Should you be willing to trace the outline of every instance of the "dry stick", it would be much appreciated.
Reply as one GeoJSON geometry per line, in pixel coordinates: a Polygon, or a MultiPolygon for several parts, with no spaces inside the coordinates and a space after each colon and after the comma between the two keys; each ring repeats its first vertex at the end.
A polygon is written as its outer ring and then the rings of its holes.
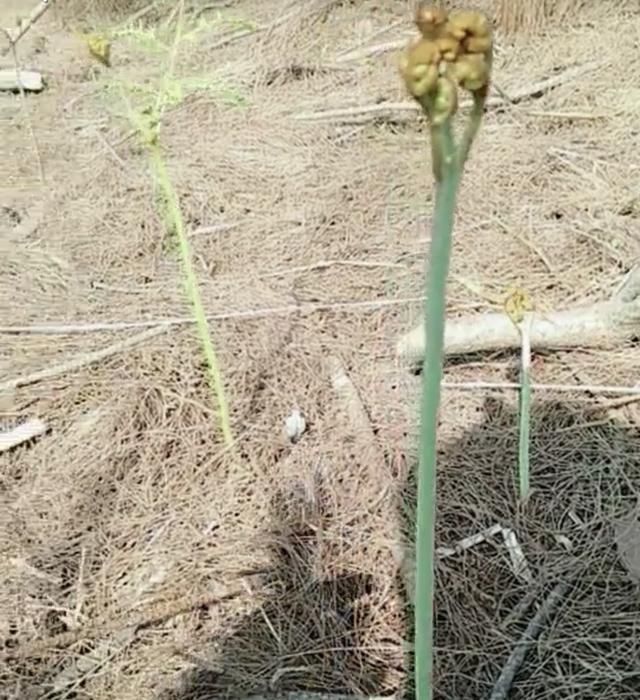
{"type": "Polygon", "coordinates": [[[12,40],[9,30],[3,30],[10,40],[10,49],[12,53],[21,102],[21,107],[24,117],[34,148],[39,170],[40,182],[44,184],[45,178],[44,173],[44,169],[40,152],[31,119],[30,119],[25,96],[25,89],[21,77],[21,72],[16,47],[16,40],[12,40]]]}
{"type": "Polygon", "coordinates": [[[177,616],[191,612],[200,608],[213,606],[237,598],[243,594],[245,590],[235,590],[222,595],[205,595],[184,599],[184,597],[168,602],[161,602],[151,606],[151,609],[133,619],[116,618],[92,625],[83,629],[64,632],[45,639],[23,644],[0,655],[0,660],[21,659],[40,656],[54,649],[68,647],[79,641],[97,640],[113,634],[123,634],[132,629],[136,630],[161,624],[177,616]]]}
{"type": "MultiPolygon", "coordinates": [[[[360,44],[357,46],[346,50],[336,57],[335,62],[345,62],[361,58],[365,58],[371,55],[384,52],[379,49],[380,46],[386,46],[390,43],[393,43],[395,49],[404,47],[413,33],[407,35],[407,37],[402,44],[397,40],[380,45],[364,47],[360,44]],[[363,53],[367,51],[372,53],[363,53]]],[[[405,23],[404,20],[399,20],[383,27],[367,37],[366,41],[371,41],[390,31],[399,27],[405,23]]],[[[394,50],[393,48],[387,50],[394,50]]]]}
{"type": "Polygon", "coordinates": [[[205,5],[201,7],[194,13],[193,18],[194,21],[197,21],[202,15],[211,10],[217,10],[229,7],[232,5],[232,0],[219,0],[218,2],[210,3],[205,5]]]}
{"type": "MultiPolygon", "coordinates": [[[[350,108],[341,108],[311,112],[304,112],[293,115],[294,119],[308,121],[323,121],[327,120],[354,123],[380,118],[384,118],[398,121],[413,120],[421,108],[413,102],[384,102],[382,103],[350,108]]],[[[487,101],[487,107],[498,107],[507,104],[516,104],[526,99],[543,94],[561,85],[574,80],[581,75],[601,67],[602,63],[592,62],[578,66],[572,66],[558,74],[519,89],[510,94],[509,97],[496,95],[490,96],[487,101]]]]}
{"type": "Polygon", "coordinates": [[[386,262],[366,261],[336,260],[326,260],[304,266],[280,269],[261,275],[262,278],[277,277],[293,274],[298,274],[320,270],[324,270],[331,267],[349,267],[372,268],[383,268],[406,269],[407,266],[402,264],[386,262]]]}
{"type": "MultiPolygon", "coordinates": [[[[375,310],[387,307],[424,302],[424,297],[410,297],[397,299],[356,301],[352,302],[316,303],[300,305],[290,305],[207,315],[207,320],[230,320],[255,319],[274,316],[303,315],[325,311],[348,312],[363,310],[375,310]]],[[[56,335],[81,334],[108,331],[117,331],[155,327],[168,327],[192,324],[196,321],[190,316],[185,316],[145,321],[81,323],[71,324],[39,324],[23,326],[0,326],[0,333],[11,334],[56,335]]]]}
{"type": "Polygon", "coordinates": [[[10,44],[8,47],[4,48],[0,56],[1,57],[5,56],[10,50],[15,50],[15,45],[47,10],[52,5],[52,0],[41,0],[39,4],[33,9],[27,20],[21,21],[19,26],[15,33],[8,30],[5,31],[9,38],[10,44]]]}
{"type": "Polygon", "coordinates": [[[515,677],[523,662],[526,654],[542,631],[543,626],[567,592],[569,585],[566,581],[556,585],[527,626],[526,630],[516,645],[508,659],[498,679],[495,684],[489,700],[506,700],[509,693],[515,677]]]}
{"type": "MultiPolygon", "coordinates": [[[[537,391],[553,391],[561,393],[574,393],[579,392],[594,393],[608,393],[626,396],[626,398],[620,400],[620,406],[640,399],[640,385],[634,386],[604,385],[574,384],[543,384],[531,383],[531,389],[537,391]]],[[[454,382],[444,380],[442,386],[449,389],[470,390],[496,390],[511,389],[516,390],[520,388],[520,384],[513,382],[454,382]]],[[[604,408],[612,408],[611,404],[603,404],[604,408]]]]}
{"type": "Polygon", "coordinates": [[[273,30],[287,21],[297,14],[299,14],[297,10],[286,14],[269,24],[252,28],[242,29],[235,32],[206,47],[207,50],[212,50],[224,47],[235,41],[255,34],[273,30]]]}
{"type": "MultiPolygon", "coordinates": [[[[636,283],[635,276],[640,277],[640,271],[636,271],[634,278],[630,279],[621,292],[613,296],[611,300],[582,307],[545,314],[534,314],[531,327],[531,348],[562,349],[584,347],[607,347],[625,342],[637,336],[640,330],[640,294],[633,296],[636,283]]],[[[518,348],[520,341],[518,332],[505,313],[491,313],[452,319],[446,324],[445,351],[448,355],[465,354],[484,351],[497,351],[518,348]]],[[[399,358],[412,364],[420,363],[424,354],[425,346],[424,326],[420,324],[400,338],[395,351],[399,358]]]]}
{"type": "Polygon", "coordinates": [[[27,375],[0,383],[0,392],[32,384],[57,377],[103,360],[141,343],[166,331],[167,326],[162,326],[149,329],[141,333],[102,349],[81,355],[61,364],[27,375]]]}
{"type": "Polygon", "coordinates": [[[12,429],[7,431],[0,432],[0,453],[4,452],[44,434],[47,430],[46,424],[42,421],[38,419],[31,419],[12,429]]]}
{"type": "Polygon", "coordinates": [[[334,59],[336,63],[340,63],[356,61],[389,52],[402,49],[406,46],[411,35],[407,34],[407,38],[400,40],[393,40],[357,49],[349,50],[348,52],[339,55],[334,59]]]}
{"type": "Polygon", "coordinates": [[[336,356],[330,356],[326,362],[331,378],[333,389],[341,399],[350,425],[356,436],[366,438],[367,447],[374,448],[377,460],[384,464],[384,458],[379,450],[379,446],[369,417],[359,392],[348,375],[341,361],[336,356]]]}

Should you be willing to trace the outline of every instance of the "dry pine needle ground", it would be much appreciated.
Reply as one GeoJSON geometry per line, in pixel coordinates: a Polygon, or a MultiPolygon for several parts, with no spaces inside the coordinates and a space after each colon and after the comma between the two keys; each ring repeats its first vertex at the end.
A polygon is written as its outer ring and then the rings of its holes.
{"type": "MultiPolygon", "coordinates": [[[[36,414],[51,424],[51,434],[0,458],[0,640],[7,658],[0,669],[0,693],[7,697],[90,697],[99,700],[217,698],[297,689],[382,695],[406,688],[403,650],[408,631],[400,573],[403,503],[412,504],[417,380],[393,365],[394,341],[419,315],[423,265],[431,206],[429,166],[419,125],[403,113],[353,124],[298,119],[299,114],[406,100],[390,53],[339,65],[338,54],[399,38],[410,29],[406,3],[271,3],[236,2],[220,11],[271,28],[219,46],[230,27],[211,27],[181,54],[176,69],[183,78],[206,75],[216,89],[190,93],[167,115],[162,142],[189,229],[202,295],[211,314],[322,303],[326,310],[221,320],[212,324],[241,451],[231,456],[221,446],[195,333],[188,323],[82,369],[1,395],[6,423],[36,414]],[[337,359],[357,391],[366,418],[355,421],[332,384],[330,356],[337,359]],[[309,430],[293,447],[282,438],[283,421],[295,406],[304,410],[309,430]],[[379,307],[325,308],[351,302],[376,302],[379,307]]],[[[639,14],[617,3],[584,3],[568,29],[550,23],[532,38],[499,36],[495,81],[510,93],[577,65],[585,68],[555,90],[489,112],[462,188],[450,290],[450,314],[487,310],[514,283],[548,308],[607,296],[640,252],[633,154],[639,146],[636,130],[639,14]]],[[[560,577],[571,579],[570,591],[518,678],[511,697],[637,698],[638,613],[632,602],[635,586],[616,554],[613,523],[633,505],[640,480],[638,409],[605,410],[593,396],[535,396],[532,454],[534,494],[525,518],[516,509],[514,471],[517,438],[514,396],[446,391],[442,411],[438,543],[448,546],[497,522],[516,531],[535,579],[538,603],[560,577]]],[[[0,218],[2,320],[8,324],[135,321],[187,316],[178,261],[156,207],[146,156],[129,133],[116,96],[98,89],[107,81],[128,83],[159,79],[159,57],[129,39],[114,42],[112,71],[94,68],[80,42],[50,12],[36,27],[22,60],[47,72],[49,88],[26,105],[47,180],[39,185],[33,149],[19,101],[0,95],[7,150],[2,166],[28,186],[10,190],[0,218]]],[[[438,564],[437,697],[485,698],[532,613],[516,613],[531,586],[514,576],[504,544],[494,540],[438,564]]],[[[0,350],[1,376],[10,380],[118,342],[138,331],[4,336],[0,350]]],[[[637,350],[622,347],[606,353],[553,354],[536,359],[537,382],[632,384],[637,380],[637,350]]],[[[448,380],[511,380],[516,358],[498,356],[458,362],[446,368],[448,380]]]]}

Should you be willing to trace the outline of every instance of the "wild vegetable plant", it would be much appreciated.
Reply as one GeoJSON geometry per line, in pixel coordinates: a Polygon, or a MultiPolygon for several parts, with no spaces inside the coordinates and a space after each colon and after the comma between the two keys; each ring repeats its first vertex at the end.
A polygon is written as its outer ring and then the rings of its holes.
{"type": "Polygon", "coordinates": [[[415,21],[421,35],[412,41],[400,59],[400,69],[409,93],[418,101],[428,121],[435,188],[435,207],[426,279],[427,297],[425,308],[426,347],[422,379],[416,532],[416,577],[414,606],[415,626],[414,668],[416,697],[420,700],[431,700],[433,693],[433,623],[435,544],[437,427],[441,390],[446,301],[446,285],[449,269],[457,194],[464,167],[480,126],[489,89],[493,47],[491,27],[485,16],[475,11],[447,12],[443,9],[422,4],[417,9],[415,21]],[[470,93],[472,104],[468,122],[458,142],[455,137],[453,124],[458,108],[459,89],[470,93]]]}
{"type": "Polygon", "coordinates": [[[168,66],[163,75],[163,81],[152,104],[148,104],[143,110],[134,109],[123,92],[123,98],[128,108],[128,117],[149,154],[151,168],[157,193],[157,203],[163,210],[163,218],[167,227],[175,238],[183,270],[183,278],[186,294],[190,303],[207,366],[209,383],[215,400],[219,426],[225,446],[229,449],[233,443],[229,412],[222,377],[214,344],[210,334],[208,322],[200,294],[193,264],[190,244],[184,224],[178,197],[167,169],[160,139],[162,119],[165,112],[175,101],[175,64],[182,36],[183,16],[183,2],[181,2],[177,20],[175,36],[169,55],[168,66]]]}

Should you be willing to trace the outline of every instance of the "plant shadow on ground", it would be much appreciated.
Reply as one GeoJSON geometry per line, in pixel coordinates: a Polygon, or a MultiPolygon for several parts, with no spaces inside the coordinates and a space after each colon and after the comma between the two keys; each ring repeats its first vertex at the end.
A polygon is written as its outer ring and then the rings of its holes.
{"type": "Polygon", "coordinates": [[[228,637],[216,640],[213,646],[220,651],[212,659],[214,668],[219,667],[221,671],[197,669],[184,675],[176,688],[163,691],[158,700],[203,700],[207,698],[236,697],[293,691],[377,695],[386,673],[385,664],[376,653],[367,650],[365,636],[375,620],[370,599],[373,583],[372,575],[346,572],[327,577],[322,575],[323,566],[319,554],[323,547],[323,519],[331,517],[322,504],[322,485],[313,495],[296,492],[280,493],[272,500],[270,526],[267,536],[271,555],[271,564],[260,588],[264,601],[257,610],[245,616],[228,637]]]}
{"type": "MultiPolygon", "coordinates": [[[[531,431],[531,496],[524,509],[517,502],[517,411],[494,397],[486,399],[477,427],[466,431],[459,440],[444,446],[439,456],[437,545],[449,547],[496,524],[512,530],[527,560],[531,581],[515,574],[503,535],[490,537],[483,543],[439,560],[436,569],[435,698],[487,699],[503,667],[536,610],[557,583],[568,580],[571,587],[517,674],[509,700],[537,698],[600,698],[606,691],[618,698],[637,697],[640,690],[640,640],[635,631],[640,623],[640,610],[633,600],[637,586],[619,559],[614,528],[620,517],[634,511],[640,489],[640,432],[636,426],[612,418],[604,409],[593,410],[593,404],[545,401],[534,398],[531,431]],[[531,604],[525,609],[522,602],[529,599],[531,604]]],[[[415,481],[410,474],[405,491],[406,513],[415,507],[415,481]]],[[[413,532],[413,523],[404,521],[407,535],[413,532]]]]}
{"type": "MultiPolygon", "coordinates": [[[[636,634],[640,621],[640,608],[633,602],[637,586],[619,560],[614,533],[617,519],[634,508],[640,488],[640,431],[580,403],[535,401],[531,434],[532,494],[525,510],[517,505],[517,415],[515,409],[500,400],[487,398],[477,424],[452,443],[443,445],[439,457],[437,546],[450,546],[497,523],[514,531],[533,578],[529,582],[515,575],[503,537],[498,536],[437,562],[436,625],[435,698],[486,699],[506,661],[536,609],[557,582],[568,579],[571,587],[521,668],[511,691],[510,699],[577,697],[587,700],[612,691],[616,698],[635,698],[640,688],[640,639],[636,634]],[[530,599],[528,610],[521,604],[530,599]]],[[[324,515],[316,502],[310,514],[281,496],[274,502],[274,567],[266,582],[266,604],[243,620],[228,638],[217,640],[219,672],[198,670],[182,677],[179,689],[162,693],[160,700],[194,700],[296,690],[369,695],[389,694],[388,662],[379,652],[367,650],[362,630],[392,624],[381,618],[380,607],[368,607],[374,578],[360,573],[322,580],[314,574],[324,515]]],[[[413,525],[405,516],[415,505],[415,473],[409,468],[400,478],[403,506],[400,510],[406,540],[413,537],[413,525]]],[[[395,619],[395,642],[410,635],[406,615],[395,619]]],[[[387,586],[394,586],[395,572],[388,572],[387,586]]],[[[386,585],[377,575],[375,588],[386,585]]]]}

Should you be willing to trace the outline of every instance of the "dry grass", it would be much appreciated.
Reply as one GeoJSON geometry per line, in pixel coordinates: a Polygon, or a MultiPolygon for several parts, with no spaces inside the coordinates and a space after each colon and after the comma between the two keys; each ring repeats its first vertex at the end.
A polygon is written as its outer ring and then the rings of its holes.
{"type": "Polygon", "coordinates": [[[537,0],[533,1],[521,0],[496,0],[496,18],[501,29],[508,33],[520,32],[535,33],[548,26],[552,22],[559,25],[576,17],[594,3],[590,0],[537,0]]]}
{"type": "MultiPolygon", "coordinates": [[[[282,314],[213,325],[241,452],[232,459],[221,447],[194,330],[183,326],[102,362],[1,397],[6,422],[34,414],[52,424],[51,434],[0,458],[0,639],[4,648],[0,693],[7,697],[89,697],[101,700],[238,697],[250,692],[308,689],[382,694],[406,687],[402,641],[408,637],[399,571],[401,500],[411,502],[417,380],[393,365],[394,339],[418,316],[419,303],[377,308],[282,314]],[[371,437],[350,423],[331,384],[328,355],[340,357],[366,408],[379,445],[372,458],[371,437]],[[282,439],[283,420],[296,405],[306,412],[309,430],[293,447],[282,439]],[[137,634],[116,634],[135,623],[137,634]]],[[[235,2],[230,14],[266,23],[287,16],[284,23],[216,49],[228,27],[209,28],[176,67],[182,76],[205,75],[218,92],[193,93],[168,114],[162,141],[192,237],[203,299],[211,313],[321,302],[403,299],[421,296],[430,181],[419,125],[386,119],[358,126],[294,120],[297,112],[405,99],[390,55],[335,68],[332,57],[351,48],[393,39],[409,29],[405,3],[312,4],[235,2]]],[[[636,130],[639,17],[605,3],[585,9],[566,37],[552,26],[546,36],[497,52],[496,81],[507,93],[573,64],[597,63],[569,84],[488,115],[463,186],[450,290],[450,313],[486,308],[512,284],[522,284],[543,307],[606,296],[639,253],[637,193],[630,154],[640,146],[636,130]],[[470,282],[487,291],[482,297],[470,291],[470,282]]],[[[512,697],[636,697],[639,616],[632,604],[634,585],[616,556],[611,525],[640,488],[640,450],[635,405],[609,412],[582,393],[560,404],[536,395],[532,453],[532,503],[524,516],[515,506],[516,421],[514,397],[446,392],[443,403],[438,544],[450,544],[497,521],[515,529],[542,594],[559,576],[575,576],[574,586],[518,678],[512,697]],[[570,554],[557,539],[558,534],[572,541],[570,554]]],[[[51,13],[32,31],[48,35],[47,51],[24,59],[48,72],[49,90],[29,103],[48,181],[9,191],[0,222],[5,264],[0,272],[1,317],[9,323],[140,320],[188,315],[177,257],[156,210],[145,155],[132,138],[114,93],[95,92],[107,80],[158,79],[160,59],[129,40],[115,42],[113,70],[92,77],[84,48],[60,29],[51,13]],[[43,211],[25,228],[40,199],[43,211]]],[[[512,575],[504,548],[496,541],[439,563],[437,697],[484,698],[529,617],[503,624],[529,587],[512,575]]],[[[123,339],[124,333],[87,333],[56,336],[6,335],[0,349],[1,379],[18,377],[123,339]]],[[[535,381],[630,383],[637,381],[637,349],[624,347],[607,352],[537,357],[535,381]]],[[[17,156],[31,152],[18,105],[2,96],[0,108],[10,127],[4,168],[25,178],[31,162],[17,156]]],[[[517,358],[484,356],[450,364],[448,380],[510,379],[517,358]]]]}

